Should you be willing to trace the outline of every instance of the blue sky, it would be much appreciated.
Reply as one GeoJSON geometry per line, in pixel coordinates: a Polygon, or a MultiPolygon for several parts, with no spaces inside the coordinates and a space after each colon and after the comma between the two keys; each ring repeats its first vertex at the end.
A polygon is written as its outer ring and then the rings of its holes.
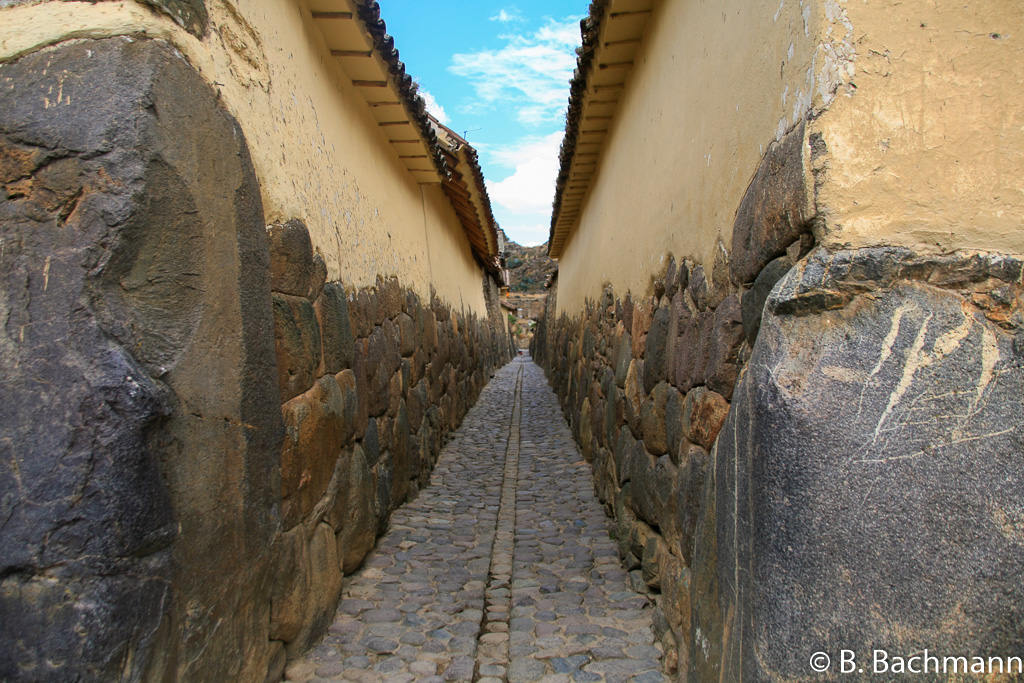
{"type": "Polygon", "coordinates": [[[575,64],[575,50],[580,40],[579,23],[589,4],[586,0],[455,1],[440,5],[419,0],[380,0],[381,12],[409,73],[419,82],[429,108],[447,126],[466,137],[479,152],[495,217],[510,238],[524,245],[542,244],[548,238],[551,205],[558,168],[557,152],[562,138],[569,84],[575,64]]]}

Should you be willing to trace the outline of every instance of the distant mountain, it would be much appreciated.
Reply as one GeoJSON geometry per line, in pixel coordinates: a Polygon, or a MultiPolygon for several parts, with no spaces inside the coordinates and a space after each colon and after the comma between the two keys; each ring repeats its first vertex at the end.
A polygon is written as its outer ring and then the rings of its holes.
{"type": "Polygon", "coordinates": [[[523,293],[542,294],[546,292],[544,285],[548,277],[556,268],[556,263],[547,256],[547,243],[533,247],[524,247],[512,241],[508,241],[505,246],[506,260],[506,266],[510,273],[510,288],[512,292],[523,293]]]}

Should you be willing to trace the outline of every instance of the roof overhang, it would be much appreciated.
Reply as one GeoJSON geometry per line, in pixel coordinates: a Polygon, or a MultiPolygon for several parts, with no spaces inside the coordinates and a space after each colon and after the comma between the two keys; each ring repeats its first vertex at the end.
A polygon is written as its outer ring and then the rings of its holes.
{"type": "Polygon", "coordinates": [[[417,86],[406,72],[392,37],[387,34],[378,3],[373,0],[309,0],[308,5],[314,23],[321,33],[334,61],[348,77],[366,102],[384,135],[395,150],[399,159],[420,184],[436,184],[444,181],[448,173],[444,156],[428,117],[425,104],[417,92],[417,86]]]}
{"type": "Polygon", "coordinates": [[[458,216],[475,255],[482,265],[493,274],[500,272],[497,226],[493,214],[476,150],[462,137],[430,116],[431,123],[434,127],[449,169],[449,175],[441,184],[458,216]]]}
{"type": "Polygon", "coordinates": [[[582,44],[577,61],[577,67],[571,84],[566,129],[560,152],[560,168],[553,207],[548,253],[553,258],[559,258],[578,224],[584,201],[596,172],[603,148],[633,65],[634,56],[640,45],[652,11],[654,0],[596,0],[591,3],[589,16],[581,22],[582,44]]]}

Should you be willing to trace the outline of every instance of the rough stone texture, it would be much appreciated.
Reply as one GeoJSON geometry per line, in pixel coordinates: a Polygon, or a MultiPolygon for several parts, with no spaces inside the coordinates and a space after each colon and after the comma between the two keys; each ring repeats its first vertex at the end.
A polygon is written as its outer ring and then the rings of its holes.
{"type": "Polygon", "coordinates": [[[326,268],[299,220],[265,227],[257,182],[238,126],[218,105],[217,96],[171,47],[155,40],[117,38],[68,44],[0,65],[0,81],[19,84],[0,91],[0,225],[3,229],[0,357],[8,390],[0,414],[0,674],[2,680],[266,680],[276,676],[322,634],[332,616],[344,573],[357,570],[395,507],[425,486],[444,439],[460,422],[495,369],[508,361],[512,344],[495,321],[454,312],[437,298],[425,303],[393,276],[347,299],[342,282],[326,283],[326,268]],[[367,461],[362,441],[376,439],[375,467],[367,461]],[[61,88],[69,104],[39,106],[61,88]]]}
{"type": "Polygon", "coordinates": [[[682,428],[687,439],[702,446],[709,450],[717,438],[729,410],[729,404],[722,396],[703,387],[698,387],[687,394],[683,405],[682,428]]]}
{"type": "Polygon", "coordinates": [[[1020,456],[1024,433],[1019,407],[1024,378],[1020,340],[1022,295],[1019,261],[994,256],[924,259],[897,249],[868,249],[830,254],[821,249],[795,268],[770,295],[755,347],[718,445],[705,507],[716,536],[714,551],[701,551],[695,569],[704,598],[696,622],[706,634],[723,633],[722,648],[696,652],[695,672],[755,680],[807,676],[803,653],[852,649],[865,662],[882,641],[890,652],[961,652],[981,656],[1021,656],[1024,562],[1019,495],[1024,478],[1020,456]],[[997,290],[1004,303],[996,310],[971,303],[997,290]],[[726,636],[743,630],[742,642],[726,636]]]}
{"type": "Polygon", "coordinates": [[[741,311],[744,336],[752,346],[756,338],[760,325],[764,306],[769,294],[776,283],[784,277],[794,265],[794,261],[787,256],[783,256],[772,261],[763,269],[754,282],[749,291],[745,292],[741,301],[741,311]]]}
{"type": "Polygon", "coordinates": [[[308,299],[274,292],[273,297],[274,329],[278,385],[282,402],[289,400],[311,388],[321,366],[321,333],[314,308],[308,299]]]}
{"type": "Polygon", "coordinates": [[[809,231],[813,213],[811,201],[813,192],[807,185],[806,163],[805,123],[801,122],[797,127],[769,149],[761,163],[739,206],[733,228],[730,262],[732,278],[736,284],[752,283],[770,261],[785,254],[787,249],[801,234],[809,231]]]}
{"type": "Polygon", "coordinates": [[[312,243],[308,231],[302,221],[293,219],[281,224],[271,224],[267,230],[270,244],[271,262],[271,285],[274,292],[301,297],[308,297],[313,286],[315,269],[312,243]]]}
{"type": "Polygon", "coordinates": [[[343,444],[343,427],[350,422],[345,415],[345,401],[337,381],[332,377],[326,376],[317,381],[310,391],[286,403],[283,407],[285,434],[281,458],[282,527],[287,530],[299,523],[314,507],[326,491],[343,444]]]}
{"type": "Polygon", "coordinates": [[[731,398],[734,386],[740,370],[738,355],[739,347],[743,339],[742,318],[739,302],[736,295],[728,295],[715,310],[714,321],[708,346],[709,352],[707,364],[704,371],[704,382],[709,389],[723,395],[727,400],[731,398]]]}
{"type": "Polygon", "coordinates": [[[340,283],[332,282],[324,285],[322,293],[317,299],[315,307],[321,333],[324,372],[328,374],[336,374],[354,365],[355,348],[347,298],[343,287],[340,283]]]}
{"type": "Polygon", "coordinates": [[[269,552],[276,529],[281,402],[276,389],[267,246],[257,183],[239,126],[218,106],[216,94],[168,44],[119,38],[67,44],[0,65],[0,81],[18,84],[0,89],[0,227],[4,236],[0,357],[6,381],[0,406],[0,519],[0,680],[263,679],[273,654],[268,641],[252,639],[246,624],[269,624],[269,552]],[[65,103],[48,109],[38,105],[62,84],[65,103]]]}
{"type": "Polygon", "coordinates": [[[665,621],[658,641],[674,653],[664,661],[690,680],[806,680],[810,653],[855,647],[862,662],[881,641],[902,652],[929,650],[1020,654],[1021,516],[1013,494],[1022,481],[1019,403],[1024,350],[1021,260],[995,255],[920,257],[904,249],[810,250],[811,240],[785,234],[770,254],[789,252],[769,265],[740,296],[723,282],[724,255],[710,281],[697,266],[664,314],[673,276],[671,265],[649,299],[626,298],[554,320],[555,286],[534,337],[533,350],[560,396],[568,423],[592,461],[596,493],[615,517],[619,555],[634,587],[650,590],[665,621]],[[625,421],[611,443],[597,426],[621,409],[625,421]],[[664,380],[648,363],[663,363],[662,349],[674,349],[664,380]],[[628,327],[632,345],[627,359],[620,346],[628,327]],[[623,384],[608,392],[608,372],[623,384]]]}

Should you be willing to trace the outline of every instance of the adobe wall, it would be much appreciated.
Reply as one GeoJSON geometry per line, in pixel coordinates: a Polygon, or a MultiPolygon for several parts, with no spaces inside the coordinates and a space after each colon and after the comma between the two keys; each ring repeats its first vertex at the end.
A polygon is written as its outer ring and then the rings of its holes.
{"type": "MultiPolygon", "coordinates": [[[[309,163],[291,188],[274,173],[267,149],[283,142],[259,129],[260,119],[226,94],[190,57],[213,54],[224,30],[207,32],[202,46],[164,15],[131,3],[52,3],[0,9],[6,49],[25,37],[7,32],[8,19],[46,28],[48,19],[66,12],[108,19],[135,35],[71,39],[0,62],[0,322],[0,357],[6,389],[0,417],[0,678],[11,681],[118,680],[279,680],[286,662],[315,643],[333,616],[344,576],[356,569],[385,527],[391,511],[426,485],[446,434],[457,426],[491,374],[512,357],[508,333],[487,311],[497,288],[476,264],[439,187],[419,189],[369,126],[354,121],[333,153],[339,165],[309,163]],[[349,231],[338,213],[347,206],[362,216],[349,231]],[[135,33],[137,18],[156,33],[156,38],[135,33]],[[339,193],[330,211],[321,211],[336,182],[339,193]],[[332,248],[328,236],[359,241],[332,248]]],[[[305,129],[281,90],[292,87],[283,52],[265,41],[277,79],[246,92],[255,106],[277,102],[290,126],[285,152],[323,145],[340,123],[305,129]]],[[[262,2],[263,21],[295,27],[262,2]]],[[[313,109],[322,120],[356,107],[313,109]]],[[[204,5],[195,1],[165,4],[186,13],[204,5]]],[[[227,6],[208,2],[211,17],[227,6]]]]}
{"type": "MultiPolygon", "coordinates": [[[[1020,656],[1024,511],[1013,493],[1024,481],[1019,394],[1024,387],[1024,276],[1020,227],[1021,196],[1006,184],[1002,169],[1017,168],[1024,144],[1013,116],[967,113],[966,102],[991,96],[997,113],[1019,104],[1020,48],[1005,37],[1021,23],[995,3],[953,9],[823,2],[804,7],[819,68],[822,55],[840,62],[828,101],[818,89],[794,121],[776,105],[757,111],[762,138],[706,137],[723,116],[720,88],[677,75],[712,71],[722,84],[747,76],[778,38],[734,42],[717,33],[723,17],[676,30],[707,32],[681,61],[660,35],[659,22],[721,11],[699,3],[659,4],[595,183],[559,265],[558,278],[531,350],[546,369],[585,457],[593,464],[597,493],[616,520],[621,555],[639,585],[646,584],[658,600],[659,637],[685,680],[819,680],[809,663],[814,652],[826,652],[835,664],[844,648],[869,668],[874,647],[905,658],[924,650],[979,656],[1020,656]],[[684,140],[644,139],[670,107],[632,106],[632,87],[643,104],[649,71],[670,63],[677,71],[661,73],[661,89],[687,112],[684,140]],[[672,167],[692,139],[713,153],[703,172],[672,167]],[[642,168],[614,137],[629,129],[644,158],[642,168]],[[714,167],[715,150],[754,164],[714,167]],[[613,230],[636,246],[601,248],[613,230]],[[711,46],[719,39],[738,57],[719,61],[711,46]],[[965,133],[980,116],[976,129],[999,129],[995,139],[965,133]]],[[[766,27],[759,4],[737,3],[742,20],[766,27]]],[[[779,17],[799,8],[782,2],[779,17]]]]}

